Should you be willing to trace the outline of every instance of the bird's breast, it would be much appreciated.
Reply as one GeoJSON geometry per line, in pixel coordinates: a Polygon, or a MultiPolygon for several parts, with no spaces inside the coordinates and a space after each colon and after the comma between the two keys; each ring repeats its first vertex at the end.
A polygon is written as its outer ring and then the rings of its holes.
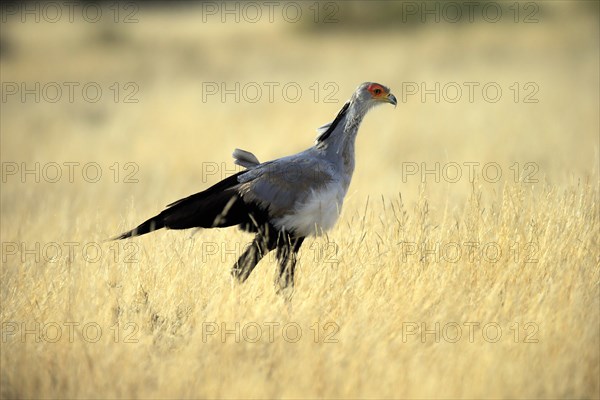
{"type": "Polygon", "coordinates": [[[292,231],[298,236],[303,236],[320,235],[333,227],[339,217],[347,188],[342,183],[332,183],[320,189],[312,191],[305,201],[300,204],[297,204],[291,212],[276,220],[274,225],[279,229],[284,229],[288,231],[292,231]]]}

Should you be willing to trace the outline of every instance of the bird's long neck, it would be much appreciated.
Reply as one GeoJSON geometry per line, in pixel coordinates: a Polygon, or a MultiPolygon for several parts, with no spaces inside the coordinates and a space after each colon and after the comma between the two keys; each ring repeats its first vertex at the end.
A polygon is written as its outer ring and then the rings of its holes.
{"type": "Polygon", "coordinates": [[[355,163],[355,140],[361,123],[367,110],[359,109],[351,99],[342,109],[332,124],[329,130],[319,138],[316,147],[324,152],[327,159],[340,167],[347,179],[348,185],[354,169],[355,163]]]}

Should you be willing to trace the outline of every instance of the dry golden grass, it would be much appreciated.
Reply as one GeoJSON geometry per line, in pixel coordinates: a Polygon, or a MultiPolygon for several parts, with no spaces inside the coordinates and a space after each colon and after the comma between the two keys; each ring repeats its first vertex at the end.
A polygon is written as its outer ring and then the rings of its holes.
{"type": "Polygon", "coordinates": [[[2,233],[1,308],[2,338],[0,392],[3,398],[348,398],[600,398],[598,119],[598,19],[575,9],[561,14],[542,3],[546,14],[539,24],[477,24],[458,27],[443,24],[407,30],[307,32],[284,24],[199,24],[197,8],[163,15],[142,9],[139,24],[115,27],[80,23],[3,24],[2,31],[13,50],[1,59],[2,82],[96,81],[106,90],[113,82],[137,82],[139,104],[101,102],[2,102],[2,165],[63,165],[63,176],[59,183],[33,182],[33,177],[3,176],[1,198],[2,233]],[[264,260],[245,285],[232,284],[228,270],[251,237],[234,229],[191,232],[159,232],[127,242],[103,242],[181,197],[208,186],[233,167],[229,154],[236,147],[253,150],[262,161],[298,151],[311,144],[314,128],[330,120],[358,83],[370,79],[389,85],[400,99],[403,82],[498,82],[506,92],[501,102],[424,102],[411,97],[396,108],[380,107],[366,117],[357,142],[357,169],[340,221],[327,237],[308,240],[302,248],[294,298],[288,304],[273,291],[274,260],[264,260]],[[305,92],[299,102],[202,101],[202,82],[297,82],[305,92]],[[504,175],[493,183],[478,170],[473,183],[464,175],[457,182],[405,174],[410,165],[446,166],[453,162],[497,163],[504,175]],[[513,103],[508,88],[514,81],[539,85],[538,104],[513,103]],[[334,82],[339,88],[336,104],[313,101],[309,86],[334,82]],[[96,161],[104,174],[96,184],[81,177],[81,165],[96,161]],[[138,183],[124,183],[127,161],[136,164],[138,183]],[[65,162],[80,162],[70,184],[65,162]],[[525,179],[525,163],[536,167],[535,182],[525,179]],[[117,39],[97,39],[104,29],[117,39]],[[218,174],[206,176],[206,168],[216,165],[218,174]],[[114,183],[114,162],[121,174],[114,183]],[[59,248],[60,258],[48,259],[59,248]],[[254,343],[258,326],[263,335],[254,343]]]}

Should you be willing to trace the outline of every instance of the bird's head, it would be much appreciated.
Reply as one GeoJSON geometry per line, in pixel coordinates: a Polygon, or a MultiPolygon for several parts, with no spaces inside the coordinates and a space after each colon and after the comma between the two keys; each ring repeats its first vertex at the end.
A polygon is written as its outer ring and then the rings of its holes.
{"type": "Polygon", "coordinates": [[[365,82],[358,87],[354,94],[353,98],[354,102],[359,104],[367,110],[377,105],[385,103],[389,103],[395,106],[397,105],[397,98],[391,93],[389,88],[380,84],[372,82],[365,82]]]}
{"type": "Polygon", "coordinates": [[[389,103],[397,106],[397,100],[388,87],[374,82],[366,82],[359,85],[349,100],[344,105],[336,117],[333,121],[317,129],[319,135],[317,138],[317,145],[326,141],[335,131],[340,121],[344,120],[342,132],[348,131],[355,136],[358,128],[363,118],[371,108],[377,105],[385,103],[389,103]]]}

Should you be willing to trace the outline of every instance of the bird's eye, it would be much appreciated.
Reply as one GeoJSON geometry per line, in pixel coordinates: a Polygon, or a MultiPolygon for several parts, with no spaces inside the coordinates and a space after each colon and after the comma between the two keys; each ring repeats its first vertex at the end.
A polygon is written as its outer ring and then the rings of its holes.
{"type": "Polygon", "coordinates": [[[374,94],[376,95],[380,95],[381,93],[381,89],[378,88],[374,90],[374,94]]]}

